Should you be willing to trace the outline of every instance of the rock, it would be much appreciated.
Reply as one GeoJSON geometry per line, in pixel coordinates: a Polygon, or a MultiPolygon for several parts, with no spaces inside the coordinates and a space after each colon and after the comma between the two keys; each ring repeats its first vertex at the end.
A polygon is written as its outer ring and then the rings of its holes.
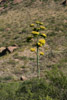
{"type": "Polygon", "coordinates": [[[15,45],[14,46],[4,47],[0,47],[0,56],[3,56],[7,54],[7,53],[11,53],[19,47],[15,45]]]}
{"type": "Polygon", "coordinates": [[[6,48],[11,52],[12,52],[19,47],[16,46],[10,46],[6,48]]]}
{"type": "Polygon", "coordinates": [[[66,0],[62,2],[62,5],[67,5],[67,0],[66,0]]]}
{"type": "Polygon", "coordinates": [[[7,53],[11,53],[10,52],[6,47],[1,47],[0,50],[0,57],[6,55],[7,53]]]}
{"type": "Polygon", "coordinates": [[[24,81],[28,79],[24,76],[22,76],[21,75],[20,80],[24,81]]]}
{"type": "Polygon", "coordinates": [[[5,48],[7,47],[0,47],[0,53],[4,51],[3,50],[7,49],[5,48]]]}

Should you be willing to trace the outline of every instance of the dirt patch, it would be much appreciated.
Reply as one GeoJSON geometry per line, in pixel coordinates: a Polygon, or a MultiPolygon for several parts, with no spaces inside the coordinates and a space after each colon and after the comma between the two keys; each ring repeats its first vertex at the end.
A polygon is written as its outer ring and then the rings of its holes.
{"type": "Polygon", "coordinates": [[[19,3],[23,0],[14,0],[14,4],[19,3]]]}

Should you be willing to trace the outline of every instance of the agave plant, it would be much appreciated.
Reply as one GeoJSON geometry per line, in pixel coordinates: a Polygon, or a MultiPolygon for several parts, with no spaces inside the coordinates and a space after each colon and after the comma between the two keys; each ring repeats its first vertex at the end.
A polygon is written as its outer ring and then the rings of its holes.
{"type": "Polygon", "coordinates": [[[31,48],[30,50],[31,50],[31,52],[36,52],[36,56],[37,56],[37,77],[40,78],[40,66],[39,66],[39,57],[41,55],[43,56],[44,55],[44,52],[43,52],[38,49],[41,48],[45,45],[46,42],[45,39],[47,37],[45,33],[42,33],[47,28],[43,26],[43,23],[39,21],[36,21],[35,23],[30,25],[31,28],[32,28],[31,37],[33,37],[31,39],[33,38],[35,42],[34,42],[35,48],[31,48]],[[35,38],[36,38],[36,41],[35,41],[35,38]],[[40,51],[40,52],[39,51],[40,51]]]}

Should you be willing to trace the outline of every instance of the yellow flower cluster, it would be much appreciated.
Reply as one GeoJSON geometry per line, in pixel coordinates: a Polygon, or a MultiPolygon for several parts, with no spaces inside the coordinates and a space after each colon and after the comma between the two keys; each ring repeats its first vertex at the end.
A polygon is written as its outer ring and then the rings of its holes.
{"type": "Polygon", "coordinates": [[[39,35],[39,32],[33,31],[32,30],[32,34],[35,35],[39,35]]]}
{"type": "Polygon", "coordinates": [[[39,42],[40,43],[43,45],[45,44],[45,40],[44,39],[40,39],[39,42]]]}
{"type": "Polygon", "coordinates": [[[39,24],[40,22],[41,21],[36,21],[36,24],[39,24]]]}
{"type": "Polygon", "coordinates": [[[40,25],[43,25],[42,21],[41,23],[40,21],[40,25]]]}
{"type": "Polygon", "coordinates": [[[31,24],[30,27],[34,27],[34,24],[31,24]]]}
{"type": "Polygon", "coordinates": [[[43,23],[39,21],[36,21],[36,25],[37,24],[43,25],[43,23]]]}
{"type": "Polygon", "coordinates": [[[47,27],[41,26],[40,25],[40,29],[45,30],[46,28],[47,27]]]}
{"type": "Polygon", "coordinates": [[[38,45],[40,48],[42,45],[42,44],[38,42],[37,46],[38,45]]]}
{"type": "Polygon", "coordinates": [[[32,51],[30,52],[35,52],[37,50],[34,48],[29,49],[32,51]]]}
{"type": "Polygon", "coordinates": [[[42,52],[40,52],[40,55],[44,55],[44,53],[42,52]]]}
{"type": "Polygon", "coordinates": [[[41,36],[46,37],[47,37],[46,34],[42,33],[41,36]]]}

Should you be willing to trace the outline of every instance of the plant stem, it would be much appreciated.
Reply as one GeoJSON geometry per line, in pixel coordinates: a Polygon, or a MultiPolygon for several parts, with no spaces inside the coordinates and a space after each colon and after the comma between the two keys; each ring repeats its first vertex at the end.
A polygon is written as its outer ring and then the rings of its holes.
{"type": "MultiPolygon", "coordinates": [[[[37,45],[37,76],[40,80],[40,72],[39,61],[39,47],[37,45]]],[[[37,44],[38,42],[38,37],[37,39],[37,44]]]]}
{"type": "Polygon", "coordinates": [[[37,78],[39,76],[38,72],[39,73],[38,69],[39,70],[38,66],[39,68],[39,57],[38,52],[39,54],[38,50],[38,46],[37,49],[37,78]]]}

